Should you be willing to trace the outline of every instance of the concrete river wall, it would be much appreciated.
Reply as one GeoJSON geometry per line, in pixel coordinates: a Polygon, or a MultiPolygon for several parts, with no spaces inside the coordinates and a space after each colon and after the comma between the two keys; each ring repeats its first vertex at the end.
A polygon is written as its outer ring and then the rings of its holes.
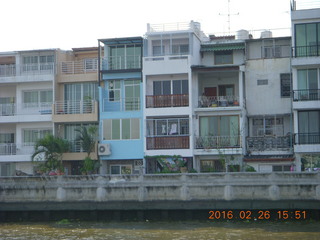
{"type": "Polygon", "coordinates": [[[133,175],[114,176],[108,175],[70,176],[11,177],[0,177],[0,211],[39,211],[44,210],[48,211],[61,210],[142,210],[155,209],[162,210],[179,209],[183,210],[214,209],[320,209],[320,173],[293,173],[224,173],[202,174],[175,174],[133,175]]]}

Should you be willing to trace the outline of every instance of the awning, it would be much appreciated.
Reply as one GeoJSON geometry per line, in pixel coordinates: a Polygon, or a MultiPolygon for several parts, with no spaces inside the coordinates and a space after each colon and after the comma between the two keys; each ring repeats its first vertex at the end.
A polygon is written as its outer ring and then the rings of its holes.
{"type": "Polygon", "coordinates": [[[238,43],[234,44],[211,44],[201,45],[201,47],[200,51],[203,52],[221,51],[234,50],[238,50],[245,49],[245,47],[244,43],[238,43]]]}

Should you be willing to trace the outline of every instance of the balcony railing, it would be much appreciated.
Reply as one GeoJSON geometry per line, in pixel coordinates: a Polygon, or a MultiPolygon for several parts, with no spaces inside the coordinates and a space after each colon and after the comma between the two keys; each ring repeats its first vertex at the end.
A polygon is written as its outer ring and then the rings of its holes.
{"type": "Polygon", "coordinates": [[[0,146],[0,155],[19,155],[32,154],[34,151],[34,145],[28,145],[12,143],[1,143],[0,146]]]}
{"type": "Polygon", "coordinates": [[[236,136],[196,136],[195,140],[195,148],[198,149],[212,149],[231,148],[242,148],[241,137],[242,136],[238,135],[236,136]]]}
{"type": "Polygon", "coordinates": [[[108,98],[103,99],[102,110],[104,112],[124,111],[139,111],[141,108],[141,102],[139,97],[135,97],[137,98],[123,98],[116,100],[118,99],[113,99],[113,101],[109,101],[111,100],[108,98]]]}
{"type": "Polygon", "coordinates": [[[112,56],[105,58],[102,59],[102,70],[117,70],[136,69],[140,69],[141,67],[141,56],[139,55],[131,55],[133,56],[128,55],[126,56],[116,56],[112,57],[112,56]]]}
{"type": "Polygon", "coordinates": [[[74,153],[75,152],[85,152],[82,147],[81,145],[81,141],[77,141],[74,140],[70,141],[69,142],[69,151],[74,153]]]}
{"type": "Polygon", "coordinates": [[[189,149],[190,144],[189,141],[189,136],[158,136],[154,137],[147,137],[146,142],[147,140],[147,150],[174,149],[189,149]]]}
{"type": "Polygon", "coordinates": [[[182,107],[189,106],[189,95],[187,94],[175,94],[173,95],[157,95],[153,96],[153,95],[146,96],[146,107],[149,108],[155,108],[174,107],[182,107]]]}
{"type": "Polygon", "coordinates": [[[307,46],[298,46],[294,47],[292,52],[294,53],[294,57],[307,57],[316,56],[320,56],[320,45],[311,45],[307,46]]]}
{"type": "Polygon", "coordinates": [[[9,77],[25,75],[29,75],[48,74],[53,74],[54,72],[54,63],[48,63],[44,64],[27,64],[17,65],[13,64],[7,65],[0,65],[0,77],[9,77]]]}
{"type": "Polygon", "coordinates": [[[292,148],[293,139],[291,139],[291,136],[276,136],[274,137],[270,136],[266,136],[264,137],[247,137],[246,141],[247,143],[247,150],[252,151],[272,151],[281,150],[279,151],[289,150],[291,146],[292,148]]]}
{"type": "Polygon", "coordinates": [[[66,101],[56,101],[55,104],[55,110],[54,108],[55,114],[90,114],[95,112],[95,101],[93,100],[82,100],[78,101],[74,100],[70,100],[66,101]]]}
{"type": "Polygon", "coordinates": [[[239,97],[237,96],[203,96],[199,97],[199,105],[197,105],[201,108],[218,107],[230,107],[239,106],[239,97]]]}
{"type": "Polygon", "coordinates": [[[98,71],[98,59],[94,58],[96,59],[86,59],[82,61],[71,61],[61,62],[59,68],[61,74],[83,74],[94,73],[98,71]]]}
{"type": "Polygon", "coordinates": [[[320,144],[320,132],[316,132],[318,133],[296,133],[295,136],[295,144],[320,144]]]}
{"type": "Polygon", "coordinates": [[[311,101],[320,100],[320,89],[305,89],[303,90],[294,90],[293,92],[294,96],[293,97],[293,101],[311,101]]]}
{"type": "Polygon", "coordinates": [[[22,104],[23,108],[18,111],[21,111],[16,113],[19,114],[23,114],[27,115],[32,114],[42,114],[40,115],[47,114],[52,114],[52,103],[50,102],[36,102],[34,103],[24,103],[22,104]]]}
{"type": "Polygon", "coordinates": [[[16,104],[14,103],[9,103],[7,104],[0,104],[0,116],[12,116],[16,115],[16,104]]]}

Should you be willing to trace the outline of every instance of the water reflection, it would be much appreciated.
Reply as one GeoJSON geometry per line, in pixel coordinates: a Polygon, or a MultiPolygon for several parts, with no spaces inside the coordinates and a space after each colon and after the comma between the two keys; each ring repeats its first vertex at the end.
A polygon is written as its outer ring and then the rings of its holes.
{"type": "Polygon", "coordinates": [[[257,239],[261,240],[268,239],[313,240],[319,239],[320,233],[320,222],[313,221],[291,222],[201,222],[191,221],[189,222],[125,222],[119,223],[87,222],[76,222],[63,224],[53,223],[6,223],[0,224],[0,239],[13,239],[17,240],[24,239],[42,239],[47,240],[66,239],[71,240],[76,239],[89,240],[110,239],[125,240],[129,239],[136,240],[146,239],[159,240],[183,240],[187,239],[202,240],[212,239],[217,240],[246,240],[257,239]]]}

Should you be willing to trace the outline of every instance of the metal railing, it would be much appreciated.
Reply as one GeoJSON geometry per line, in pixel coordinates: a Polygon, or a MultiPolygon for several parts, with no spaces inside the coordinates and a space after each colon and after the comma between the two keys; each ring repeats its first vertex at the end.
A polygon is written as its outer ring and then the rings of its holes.
{"type": "Polygon", "coordinates": [[[155,137],[147,137],[146,140],[147,148],[148,150],[165,149],[189,149],[190,145],[189,138],[191,137],[187,136],[157,136],[155,137]]]}
{"type": "Polygon", "coordinates": [[[293,93],[293,101],[309,101],[320,100],[320,89],[305,89],[303,90],[294,90],[293,93]]]}
{"type": "Polygon", "coordinates": [[[113,56],[115,57],[110,56],[108,57],[102,58],[102,70],[117,70],[136,69],[140,69],[141,67],[141,56],[139,55],[131,55],[133,56],[128,55],[126,56],[113,56]]]}
{"type": "Polygon", "coordinates": [[[295,144],[320,144],[320,132],[316,132],[318,133],[296,133],[295,136],[295,144]]]}
{"type": "Polygon", "coordinates": [[[212,149],[231,148],[242,148],[241,137],[240,135],[235,135],[237,136],[196,136],[195,139],[195,148],[198,149],[212,149]]]}
{"type": "Polygon", "coordinates": [[[54,114],[90,114],[95,112],[95,100],[82,100],[78,101],[74,100],[69,100],[65,101],[56,101],[55,103],[54,114]]]}
{"type": "Polygon", "coordinates": [[[252,137],[247,137],[246,142],[247,146],[247,150],[254,151],[283,150],[289,150],[291,146],[292,148],[293,143],[293,139],[292,139],[291,135],[289,136],[278,136],[252,137]]]}
{"type": "Polygon", "coordinates": [[[96,58],[92,59],[87,59],[80,61],[69,61],[61,62],[59,66],[59,70],[61,74],[82,74],[93,73],[98,72],[98,59],[96,58]]]}
{"type": "Polygon", "coordinates": [[[154,108],[173,107],[182,107],[189,106],[189,95],[187,94],[175,94],[171,95],[150,95],[146,96],[146,108],[154,108]]]}
{"type": "Polygon", "coordinates": [[[320,45],[311,45],[307,46],[296,46],[292,48],[292,52],[295,58],[296,57],[305,57],[316,56],[320,56],[320,45]]]}
{"type": "Polygon", "coordinates": [[[0,155],[19,155],[32,154],[34,151],[34,145],[32,144],[25,144],[7,143],[1,143],[0,146],[0,155]]]}
{"type": "Polygon", "coordinates": [[[0,77],[9,77],[25,75],[30,75],[49,74],[53,74],[55,69],[54,68],[54,63],[46,63],[44,64],[26,64],[18,65],[14,64],[6,65],[0,65],[0,77]]]}
{"type": "Polygon", "coordinates": [[[67,142],[69,142],[69,151],[74,153],[75,152],[84,152],[84,151],[81,145],[81,141],[71,140],[67,142]]]}
{"type": "Polygon", "coordinates": [[[0,104],[0,116],[11,116],[16,115],[16,104],[14,103],[9,103],[7,104],[0,104]]]}
{"type": "Polygon", "coordinates": [[[112,99],[114,101],[110,101],[111,99],[107,98],[103,99],[102,110],[104,112],[124,111],[139,111],[141,108],[141,102],[139,97],[134,97],[136,98],[126,98],[116,99],[112,99]]]}
{"type": "Polygon", "coordinates": [[[198,105],[200,108],[219,107],[230,107],[239,106],[239,97],[237,96],[200,96],[198,105]]]}

